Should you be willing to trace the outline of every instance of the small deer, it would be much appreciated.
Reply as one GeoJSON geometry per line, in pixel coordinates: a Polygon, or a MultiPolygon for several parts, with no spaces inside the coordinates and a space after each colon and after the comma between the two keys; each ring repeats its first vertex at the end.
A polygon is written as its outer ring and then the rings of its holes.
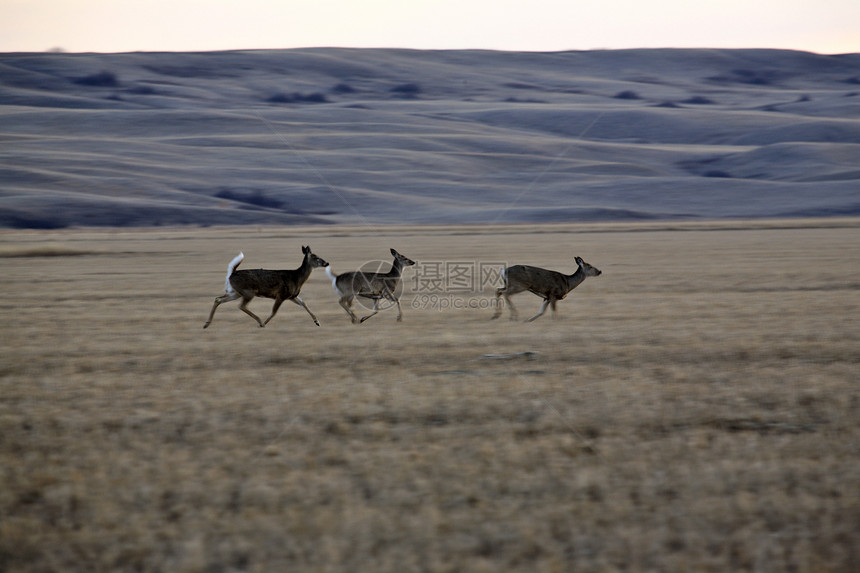
{"type": "Polygon", "coordinates": [[[320,322],[298,295],[302,286],[309,277],[314,268],[328,266],[327,262],[312,253],[310,247],[302,246],[304,258],[300,268],[293,270],[271,270],[265,269],[235,270],[245,257],[242,252],[229,263],[225,286],[225,294],[215,298],[209,317],[203,327],[207,328],[211,323],[216,310],[220,304],[241,298],[239,308],[254,319],[262,327],[269,323],[285,300],[290,300],[304,308],[318,327],[320,322]],[[275,300],[270,316],[264,321],[247,308],[247,304],[256,296],[273,299],[275,300]]]}
{"type": "Polygon", "coordinates": [[[392,269],[386,273],[356,271],[335,275],[328,266],[325,273],[332,279],[332,284],[334,289],[340,297],[339,303],[350,316],[352,323],[362,323],[379,312],[379,301],[383,299],[396,303],[398,311],[397,322],[402,321],[402,311],[399,300],[399,294],[395,292],[401,277],[401,273],[404,266],[416,265],[414,261],[400,254],[395,249],[389,249],[394,258],[392,269]],[[359,319],[350,308],[356,296],[368,298],[373,300],[373,312],[359,319]]]}
{"type": "Polygon", "coordinates": [[[533,321],[544,314],[548,305],[552,307],[554,317],[556,310],[556,302],[562,299],[588,277],[601,276],[601,271],[585,262],[579,257],[574,257],[579,269],[572,274],[567,275],[554,271],[532,266],[518,265],[505,268],[501,274],[505,284],[502,288],[496,289],[496,311],[492,319],[498,318],[502,312],[499,298],[503,296],[510,308],[511,320],[517,320],[518,314],[509,297],[513,295],[527,290],[543,298],[543,303],[538,313],[526,321],[533,321]]]}

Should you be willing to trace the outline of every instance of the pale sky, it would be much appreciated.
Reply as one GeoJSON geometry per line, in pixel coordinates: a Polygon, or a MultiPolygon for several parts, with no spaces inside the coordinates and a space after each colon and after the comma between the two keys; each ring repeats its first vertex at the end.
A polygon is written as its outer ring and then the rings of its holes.
{"type": "Polygon", "coordinates": [[[70,52],[187,51],[313,47],[397,47],[421,49],[484,49],[542,51],[668,47],[741,48],[776,48],[806,50],[826,54],[860,52],[860,0],[297,0],[0,0],[0,52],[62,50],[70,52]]]}

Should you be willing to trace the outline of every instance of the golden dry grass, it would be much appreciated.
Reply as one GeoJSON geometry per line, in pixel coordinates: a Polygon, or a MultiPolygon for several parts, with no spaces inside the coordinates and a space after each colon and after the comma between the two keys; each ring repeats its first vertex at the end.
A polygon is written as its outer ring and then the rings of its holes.
{"type": "MultiPolygon", "coordinates": [[[[4,232],[3,358],[0,367],[0,571],[847,571],[860,560],[860,443],[858,219],[717,224],[386,228],[248,228],[121,231],[4,232]],[[420,262],[506,261],[573,271],[575,254],[603,270],[559,303],[559,316],[528,324],[489,320],[492,309],[436,310],[411,307],[418,295],[407,271],[402,324],[388,310],[360,326],[350,325],[322,271],[315,271],[301,295],[323,323],[318,329],[298,306],[286,303],[266,329],[260,329],[232,303],[221,306],[209,330],[201,330],[214,296],[221,294],[227,262],[243,249],[246,267],[294,268],[304,243],[343,273],[371,259],[388,259],[389,246],[420,262]]],[[[513,297],[524,319],[537,310],[540,300],[527,293],[513,297]]],[[[250,307],[265,317],[271,302],[257,299],[250,307]]],[[[492,290],[456,296],[487,301],[492,290]]]]}

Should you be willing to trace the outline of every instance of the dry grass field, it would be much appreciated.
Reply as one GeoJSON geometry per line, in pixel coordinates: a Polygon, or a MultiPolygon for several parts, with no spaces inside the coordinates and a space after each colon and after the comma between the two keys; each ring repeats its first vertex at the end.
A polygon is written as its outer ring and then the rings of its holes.
{"type": "MultiPolygon", "coordinates": [[[[860,561],[860,263],[860,219],[680,224],[478,227],[252,227],[145,230],[1,231],[3,356],[0,365],[0,571],[399,571],[848,571],[860,561]],[[405,272],[402,323],[388,310],[359,326],[350,324],[322,270],[314,271],[301,296],[322,322],[317,328],[301,308],[288,302],[264,330],[230,303],[220,307],[209,330],[201,329],[215,296],[222,294],[227,263],[241,249],[246,255],[242,268],[295,268],[305,243],[341,273],[378,258],[390,263],[390,246],[420,263],[405,272]],[[492,288],[478,283],[470,293],[458,282],[433,290],[419,279],[446,265],[477,270],[483,262],[525,263],[573,272],[575,254],[603,270],[562,300],[556,320],[548,314],[532,323],[490,320],[492,288]]],[[[537,311],[540,300],[527,292],[513,298],[523,319],[537,311]]],[[[265,318],[272,302],[257,298],[249,307],[265,318]]]]}

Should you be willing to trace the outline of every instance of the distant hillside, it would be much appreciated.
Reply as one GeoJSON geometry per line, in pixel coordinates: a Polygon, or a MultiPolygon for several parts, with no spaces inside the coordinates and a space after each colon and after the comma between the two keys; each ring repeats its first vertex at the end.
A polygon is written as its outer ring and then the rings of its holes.
{"type": "Polygon", "coordinates": [[[339,223],[481,223],[649,219],[860,215],[860,54],[829,56],[777,50],[637,50],[548,53],[323,49],[196,53],[66,54],[0,54],[0,226],[22,228],[89,226],[339,223]]]}

